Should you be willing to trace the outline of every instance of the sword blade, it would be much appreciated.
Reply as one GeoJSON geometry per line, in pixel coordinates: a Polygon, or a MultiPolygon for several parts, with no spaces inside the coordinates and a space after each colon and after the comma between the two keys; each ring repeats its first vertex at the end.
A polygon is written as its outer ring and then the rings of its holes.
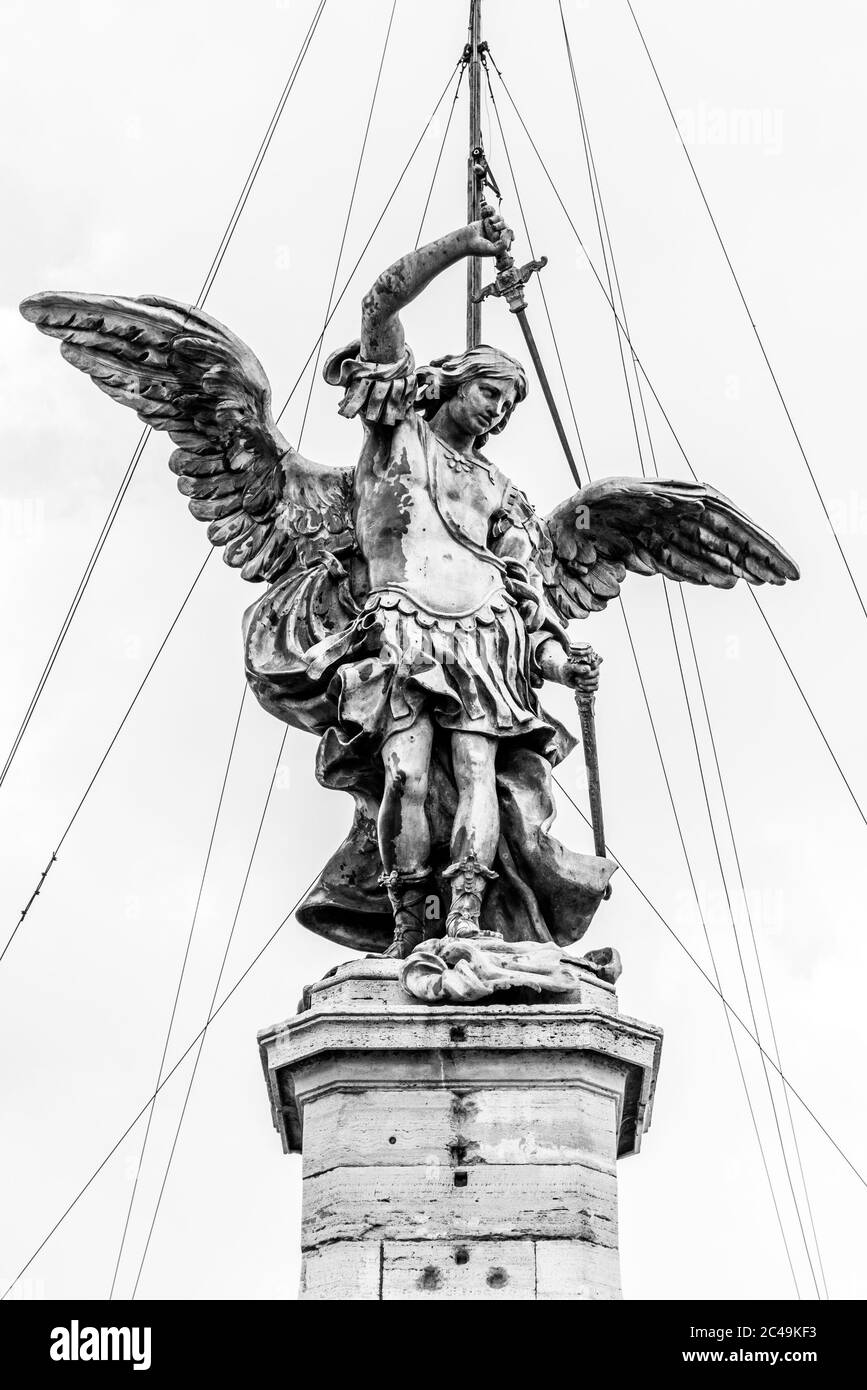
{"type": "Polygon", "coordinates": [[[557,405],[552,393],[546,372],[539,353],[531,327],[527,318],[525,308],[520,308],[514,311],[519,323],[545,397],[554,424],[572,474],[578,487],[583,485],[560,415],[557,405]]]}

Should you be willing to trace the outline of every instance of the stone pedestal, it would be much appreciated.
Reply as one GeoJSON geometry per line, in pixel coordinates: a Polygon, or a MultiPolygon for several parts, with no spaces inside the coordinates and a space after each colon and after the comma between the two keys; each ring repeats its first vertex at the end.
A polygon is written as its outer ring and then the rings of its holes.
{"type": "Polygon", "coordinates": [[[617,1221],[616,1158],[637,1152],[650,1115],[661,1044],[661,1030],[618,1014],[615,990],[588,971],[581,987],[554,1003],[496,1002],[460,1006],[418,1004],[398,983],[399,961],[368,959],[348,963],[308,990],[297,1016],[258,1035],[274,1120],[286,1153],[303,1153],[302,1299],[353,1300],[615,1299],[621,1297],[617,1221]]]}

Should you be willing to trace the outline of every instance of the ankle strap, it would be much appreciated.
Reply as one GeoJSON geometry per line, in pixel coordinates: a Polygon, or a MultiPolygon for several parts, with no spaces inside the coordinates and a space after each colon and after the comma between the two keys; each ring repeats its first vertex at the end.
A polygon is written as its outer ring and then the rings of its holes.
{"type": "Polygon", "coordinates": [[[429,865],[420,868],[412,869],[401,869],[395,868],[388,872],[384,871],[378,878],[378,884],[387,890],[396,891],[402,888],[418,884],[431,877],[432,870],[429,865]]]}
{"type": "Polygon", "coordinates": [[[466,887],[468,891],[474,886],[473,881],[478,875],[487,880],[494,880],[498,878],[498,874],[492,869],[481,864],[474,851],[460,860],[455,861],[444,870],[444,878],[455,878],[459,874],[463,874],[466,887]]]}

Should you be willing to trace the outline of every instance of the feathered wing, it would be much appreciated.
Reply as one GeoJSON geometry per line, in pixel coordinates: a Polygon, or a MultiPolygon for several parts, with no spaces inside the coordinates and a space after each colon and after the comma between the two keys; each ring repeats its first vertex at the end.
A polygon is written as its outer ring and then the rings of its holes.
{"type": "Polygon", "coordinates": [[[799,578],[797,566],[775,541],[752,522],[735,504],[708,485],[672,480],[610,478],[588,485],[561,504],[536,527],[537,561],[544,577],[548,599],[563,619],[582,618],[605,607],[618,594],[627,571],[643,575],[658,574],[674,580],[730,588],[741,578],[752,584],[779,584],[799,578]]]}
{"type": "Polygon", "coordinates": [[[335,545],[349,539],[352,468],[319,465],[296,452],[277,429],[271,414],[271,391],[263,368],[251,350],[224,326],[199,309],[154,296],[129,299],[47,291],[24,300],[20,312],[46,334],[62,339],[62,357],[88,375],[102,391],[131,408],[152,428],[167,431],[177,447],[168,462],[195,518],[207,522],[210,542],[224,549],[224,560],[250,581],[273,581],[292,567],[299,548],[324,540],[335,545]]]}

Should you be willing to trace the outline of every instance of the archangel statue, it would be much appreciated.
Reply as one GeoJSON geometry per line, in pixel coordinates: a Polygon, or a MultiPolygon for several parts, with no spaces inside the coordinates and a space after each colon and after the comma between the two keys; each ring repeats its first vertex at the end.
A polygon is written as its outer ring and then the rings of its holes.
{"type": "MultiPolygon", "coordinates": [[[[580,489],[544,518],[485,452],[528,394],[526,371],[506,353],[484,345],[419,366],[405,341],[401,313],[447,268],[465,256],[501,256],[513,238],[501,217],[495,216],[457,230],[403,257],[381,274],[362,302],[361,337],[327,359],[324,378],[342,391],[340,414],[360,422],[364,435],[357,464],[323,465],[303,457],[284,438],[272,420],[270,385],[254,353],[220,323],[196,308],[151,295],[135,299],[48,292],[25,299],[21,312],[44,332],[62,340],[62,356],[153,428],[167,431],[177,447],[168,462],[195,518],[208,523],[208,537],[245,579],[268,587],[244,616],[246,678],[266,711],[317,736],[316,776],[324,786],[347,791],[354,801],[353,825],[297,911],[302,924],[347,947],[405,957],[428,937],[475,938],[491,931],[506,941],[570,945],[584,935],[617,866],[607,857],[574,852],[553,838],[552,769],[575,747],[575,738],[541,706],[538,691],[549,680],[592,693],[600,660],[588,645],[571,643],[567,624],[601,610],[618,595],[627,571],[725,588],[798,578],[792,559],[731,502],[706,484],[613,477],[580,489]]],[[[518,482],[532,475],[526,459],[518,482]]]]}

